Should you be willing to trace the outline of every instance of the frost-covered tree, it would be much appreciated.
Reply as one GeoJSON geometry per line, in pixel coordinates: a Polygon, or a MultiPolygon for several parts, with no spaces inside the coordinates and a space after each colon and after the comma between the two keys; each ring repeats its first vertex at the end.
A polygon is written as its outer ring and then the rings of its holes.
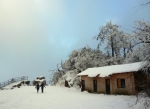
{"type": "Polygon", "coordinates": [[[130,62],[143,61],[147,61],[145,60],[149,61],[150,59],[150,22],[141,21],[137,21],[139,22],[136,22],[134,28],[135,28],[134,35],[131,37],[135,40],[133,41],[132,42],[131,49],[132,49],[128,54],[127,58],[126,59],[126,63],[130,62]]]}
{"type": "Polygon", "coordinates": [[[104,27],[103,25],[100,29],[100,31],[98,35],[99,36],[93,37],[96,38],[98,40],[100,40],[100,43],[99,43],[97,48],[99,48],[103,42],[104,43],[106,44],[105,50],[106,48],[107,52],[107,54],[108,52],[110,56],[110,53],[113,58],[116,54],[116,56],[120,56],[120,51],[124,44],[124,48],[125,46],[125,41],[122,39],[124,39],[123,36],[125,36],[124,32],[120,30],[119,31],[119,26],[115,24],[112,24],[111,20],[109,23],[108,21],[104,27]],[[119,42],[123,41],[122,42],[122,43],[119,42]]]}
{"type": "Polygon", "coordinates": [[[67,60],[62,64],[62,68],[66,70],[70,70],[77,69],[78,71],[79,72],[80,72],[88,68],[93,67],[103,66],[105,65],[104,63],[105,55],[99,50],[94,50],[88,47],[85,47],[79,50],[75,50],[69,55],[69,59],[67,60]]]}
{"type": "MultiPolygon", "coordinates": [[[[148,64],[145,68],[141,69],[144,71],[141,73],[135,73],[135,75],[138,79],[136,83],[136,86],[140,88],[141,89],[136,91],[138,91],[146,93],[145,95],[149,97],[150,97],[150,22],[141,21],[137,21],[139,22],[136,22],[134,28],[135,28],[134,35],[134,39],[136,39],[133,46],[132,47],[132,51],[131,51],[127,54],[127,58],[125,59],[125,63],[135,62],[140,61],[147,61],[148,63],[148,64]]],[[[139,94],[138,92],[137,94],[139,94]]]]}
{"type": "Polygon", "coordinates": [[[73,50],[69,56],[69,57],[65,62],[61,62],[61,65],[62,69],[54,73],[54,75],[52,80],[56,85],[58,82],[59,86],[60,84],[64,85],[65,84],[65,80],[67,80],[69,82],[70,86],[73,86],[75,84],[79,84],[79,77],[77,77],[77,74],[81,72],[82,71],[86,70],[88,68],[104,66],[108,65],[108,63],[110,63],[105,61],[106,57],[102,52],[102,51],[95,49],[93,49],[89,47],[84,47],[84,48],[77,50],[73,50]],[[59,73],[62,72],[64,73],[59,73]]]}

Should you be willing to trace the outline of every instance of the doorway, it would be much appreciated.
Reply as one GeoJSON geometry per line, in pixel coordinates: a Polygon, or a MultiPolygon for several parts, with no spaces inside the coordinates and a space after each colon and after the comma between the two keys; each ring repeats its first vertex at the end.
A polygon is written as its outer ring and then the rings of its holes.
{"type": "Polygon", "coordinates": [[[85,89],[85,80],[82,80],[82,86],[81,91],[84,91],[85,89]]]}
{"type": "Polygon", "coordinates": [[[106,79],[105,81],[106,87],[106,94],[110,94],[110,79],[106,79]]]}
{"type": "Polygon", "coordinates": [[[93,80],[93,86],[94,92],[97,92],[97,80],[93,80]]]}

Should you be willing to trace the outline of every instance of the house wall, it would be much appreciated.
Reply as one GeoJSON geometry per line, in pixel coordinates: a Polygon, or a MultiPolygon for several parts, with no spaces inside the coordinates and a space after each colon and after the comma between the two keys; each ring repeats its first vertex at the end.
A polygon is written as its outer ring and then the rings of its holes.
{"type": "Polygon", "coordinates": [[[110,77],[111,94],[121,94],[130,95],[135,94],[135,90],[134,79],[134,74],[130,72],[129,73],[125,73],[115,74],[110,77]],[[125,79],[125,88],[118,88],[117,85],[117,79],[125,79]]]}
{"type": "Polygon", "coordinates": [[[91,78],[86,76],[81,76],[81,79],[84,80],[85,80],[85,90],[92,93],[94,92],[93,81],[93,80],[97,80],[97,93],[104,93],[105,95],[106,91],[106,85],[105,81],[106,79],[110,79],[110,94],[120,94],[131,95],[135,93],[134,81],[134,77],[133,73],[129,73],[131,72],[127,73],[114,74],[109,77],[102,78],[100,77],[95,77],[91,78]],[[125,79],[125,86],[127,87],[123,88],[118,88],[117,85],[117,79],[125,79]]]}
{"type": "Polygon", "coordinates": [[[85,80],[85,90],[89,92],[94,92],[91,90],[93,90],[92,86],[94,85],[90,83],[93,81],[91,80],[93,79],[86,76],[81,76],[81,80],[85,80]]]}
{"type": "Polygon", "coordinates": [[[92,78],[85,76],[81,76],[81,79],[84,80],[85,80],[85,90],[92,93],[94,92],[93,80],[97,80],[97,92],[100,93],[105,93],[105,79],[104,78],[96,77],[92,78]]]}

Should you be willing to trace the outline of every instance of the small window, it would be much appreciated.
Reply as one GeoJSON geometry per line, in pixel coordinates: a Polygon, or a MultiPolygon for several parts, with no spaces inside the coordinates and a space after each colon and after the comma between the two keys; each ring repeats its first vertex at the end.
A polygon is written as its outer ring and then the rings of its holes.
{"type": "Polygon", "coordinates": [[[125,88],[125,79],[117,79],[117,87],[120,88],[125,88]]]}

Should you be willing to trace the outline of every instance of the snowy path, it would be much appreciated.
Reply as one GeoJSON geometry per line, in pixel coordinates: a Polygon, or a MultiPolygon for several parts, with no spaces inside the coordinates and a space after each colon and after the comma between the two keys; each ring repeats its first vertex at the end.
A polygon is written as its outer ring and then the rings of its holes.
{"type": "Polygon", "coordinates": [[[134,104],[134,102],[136,98],[133,96],[126,96],[120,95],[122,96],[109,95],[97,94],[93,94],[85,92],[81,92],[75,89],[71,89],[63,87],[49,86],[46,87],[44,91],[46,92],[42,93],[41,94],[41,89],[39,93],[36,93],[36,91],[35,87],[31,86],[23,86],[25,87],[18,88],[11,90],[0,90],[0,109],[127,109],[129,108],[134,109],[138,109],[139,106],[129,107],[130,105],[134,104]]]}

